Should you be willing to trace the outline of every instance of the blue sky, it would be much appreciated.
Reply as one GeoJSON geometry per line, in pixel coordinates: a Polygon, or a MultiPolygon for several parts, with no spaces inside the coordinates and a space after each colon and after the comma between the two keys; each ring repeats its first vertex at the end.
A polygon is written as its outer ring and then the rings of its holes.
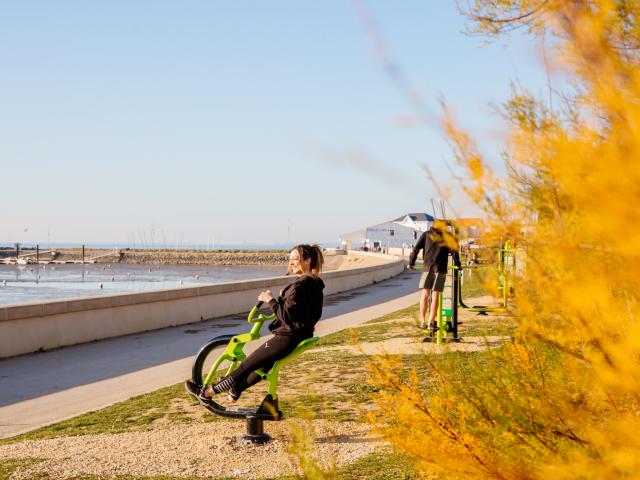
{"type": "MultiPolygon", "coordinates": [[[[58,1],[0,2],[0,146],[3,208],[0,242],[113,242],[125,245],[154,235],[168,243],[249,243],[336,242],[338,235],[415,211],[431,211],[429,199],[437,195],[420,167],[428,164],[443,186],[456,187],[445,164],[452,159],[439,127],[411,122],[414,112],[384,70],[353,3],[343,0],[318,2],[124,1],[58,1]]],[[[462,34],[464,21],[451,1],[369,2],[365,4],[376,20],[388,48],[434,116],[440,115],[438,100],[442,96],[490,157],[495,158],[503,141],[502,126],[490,105],[506,100],[514,79],[540,94],[545,89],[545,76],[532,39],[517,35],[496,44],[462,34]]],[[[477,215],[477,211],[460,195],[452,200],[461,215],[477,215]]]]}

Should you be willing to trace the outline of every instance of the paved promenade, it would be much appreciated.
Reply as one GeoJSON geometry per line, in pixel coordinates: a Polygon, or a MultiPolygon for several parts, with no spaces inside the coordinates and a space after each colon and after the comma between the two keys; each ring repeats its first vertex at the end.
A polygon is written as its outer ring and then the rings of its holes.
{"type": "MultiPolygon", "coordinates": [[[[190,377],[192,361],[200,346],[209,339],[220,334],[241,333],[249,330],[245,315],[238,315],[198,323],[63,348],[56,350],[0,360],[0,438],[5,438],[90,411],[100,409],[123,400],[180,382],[190,377]]],[[[417,290],[418,276],[413,272],[404,272],[394,278],[366,287],[326,297],[322,319],[316,327],[316,335],[323,336],[414,304],[420,299],[417,290]]]]}

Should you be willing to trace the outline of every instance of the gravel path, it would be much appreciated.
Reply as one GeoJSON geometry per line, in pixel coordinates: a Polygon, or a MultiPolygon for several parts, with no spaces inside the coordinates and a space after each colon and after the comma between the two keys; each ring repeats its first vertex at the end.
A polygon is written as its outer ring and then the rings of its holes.
{"type": "Polygon", "coordinates": [[[371,435],[367,425],[351,422],[285,420],[281,422],[265,422],[265,429],[275,440],[263,446],[244,445],[236,439],[245,432],[245,423],[241,421],[224,421],[205,424],[175,426],[146,432],[128,432],[114,435],[104,434],[28,441],[0,446],[0,459],[36,457],[45,460],[23,468],[12,475],[11,479],[31,479],[39,472],[47,472],[50,479],[62,479],[91,474],[108,478],[114,475],[154,476],[161,475],[210,477],[269,478],[298,472],[296,459],[286,450],[290,443],[292,426],[302,427],[315,439],[313,451],[316,458],[326,465],[332,461],[337,466],[346,465],[384,445],[381,439],[371,435]]]}

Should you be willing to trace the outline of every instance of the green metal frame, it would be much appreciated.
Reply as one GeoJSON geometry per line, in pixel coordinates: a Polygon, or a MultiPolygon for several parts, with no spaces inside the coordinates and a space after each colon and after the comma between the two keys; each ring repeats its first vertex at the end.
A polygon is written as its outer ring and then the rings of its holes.
{"type": "MultiPolygon", "coordinates": [[[[444,292],[440,292],[438,299],[438,307],[436,320],[436,324],[438,328],[436,335],[436,344],[439,345],[450,336],[450,323],[453,318],[453,309],[446,309],[442,307],[444,292]]],[[[451,298],[452,304],[456,299],[451,298]]],[[[456,267],[448,267],[451,269],[456,267]]]]}
{"type": "MultiPolygon", "coordinates": [[[[498,273],[498,288],[502,295],[502,307],[465,307],[462,298],[462,287],[458,288],[458,308],[466,311],[475,312],[484,312],[501,313],[507,311],[509,293],[512,287],[511,276],[508,271],[515,268],[516,257],[515,254],[515,249],[510,247],[510,241],[506,240],[503,248],[498,249],[498,263],[497,267],[498,273]],[[506,262],[510,257],[514,263],[507,268],[506,262]]],[[[458,270],[464,271],[464,269],[469,267],[463,267],[458,270]]],[[[453,268],[459,268],[454,266],[453,268]]]]}
{"type": "Polygon", "coordinates": [[[270,372],[266,374],[264,374],[263,379],[269,382],[268,392],[272,397],[274,399],[278,398],[276,393],[280,370],[286,365],[295,359],[305,351],[313,347],[321,339],[318,337],[313,337],[304,340],[299,344],[293,352],[286,357],[276,362],[270,372]]]}
{"type": "Polygon", "coordinates": [[[248,316],[248,322],[254,324],[250,332],[234,336],[230,341],[222,354],[218,358],[209,371],[203,382],[203,385],[210,385],[218,376],[227,376],[237,368],[238,364],[247,357],[243,350],[246,343],[260,338],[260,331],[265,321],[270,321],[275,318],[275,314],[268,316],[261,314],[254,320],[254,317],[258,309],[254,305],[248,316]],[[222,375],[218,374],[218,370],[223,361],[229,361],[230,365],[222,375]]]}
{"type": "MultiPolygon", "coordinates": [[[[203,385],[209,385],[222,376],[226,376],[233,372],[246,357],[246,355],[243,350],[246,343],[257,339],[261,336],[260,331],[265,321],[271,321],[277,316],[274,314],[267,316],[260,314],[255,320],[254,317],[258,310],[258,307],[253,307],[248,316],[248,322],[253,324],[252,330],[248,333],[237,335],[232,338],[222,354],[218,358],[209,371],[203,382],[203,385]],[[218,370],[221,364],[225,361],[229,361],[230,365],[221,376],[218,370]]],[[[277,399],[277,388],[280,370],[296,358],[305,351],[313,347],[321,339],[318,337],[313,337],[304,340],[297,346],[295,350],[286,357],[280,360],[276,361],[272,369],[267,373],[259,369],[255,371],[264,380],[268,381],[268,392],[274,400],[277,399]]]]}

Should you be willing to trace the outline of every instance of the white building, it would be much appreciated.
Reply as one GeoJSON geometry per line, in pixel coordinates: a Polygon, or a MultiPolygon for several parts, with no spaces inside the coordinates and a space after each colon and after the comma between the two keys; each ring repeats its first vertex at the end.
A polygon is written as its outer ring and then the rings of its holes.
{"type": "Polygon", "coordinates": [[[379,224],[367,227],[365,229],[356,231],[341,235],[340,240],[343,247],[347,249],[365,247],[369,249],[407,248],[413,246],[422,232],[428,230],[433,223],[434,218],[426,213],[409,213],[396,219],[379,224]]]}
{"type": "Polygon", "coordinates": [[[420,232],[426,231],[432,226],[434,221],[434,217],[425,213],[409,213],[392,221],[400,224],[414,229],[420,232]]]}

